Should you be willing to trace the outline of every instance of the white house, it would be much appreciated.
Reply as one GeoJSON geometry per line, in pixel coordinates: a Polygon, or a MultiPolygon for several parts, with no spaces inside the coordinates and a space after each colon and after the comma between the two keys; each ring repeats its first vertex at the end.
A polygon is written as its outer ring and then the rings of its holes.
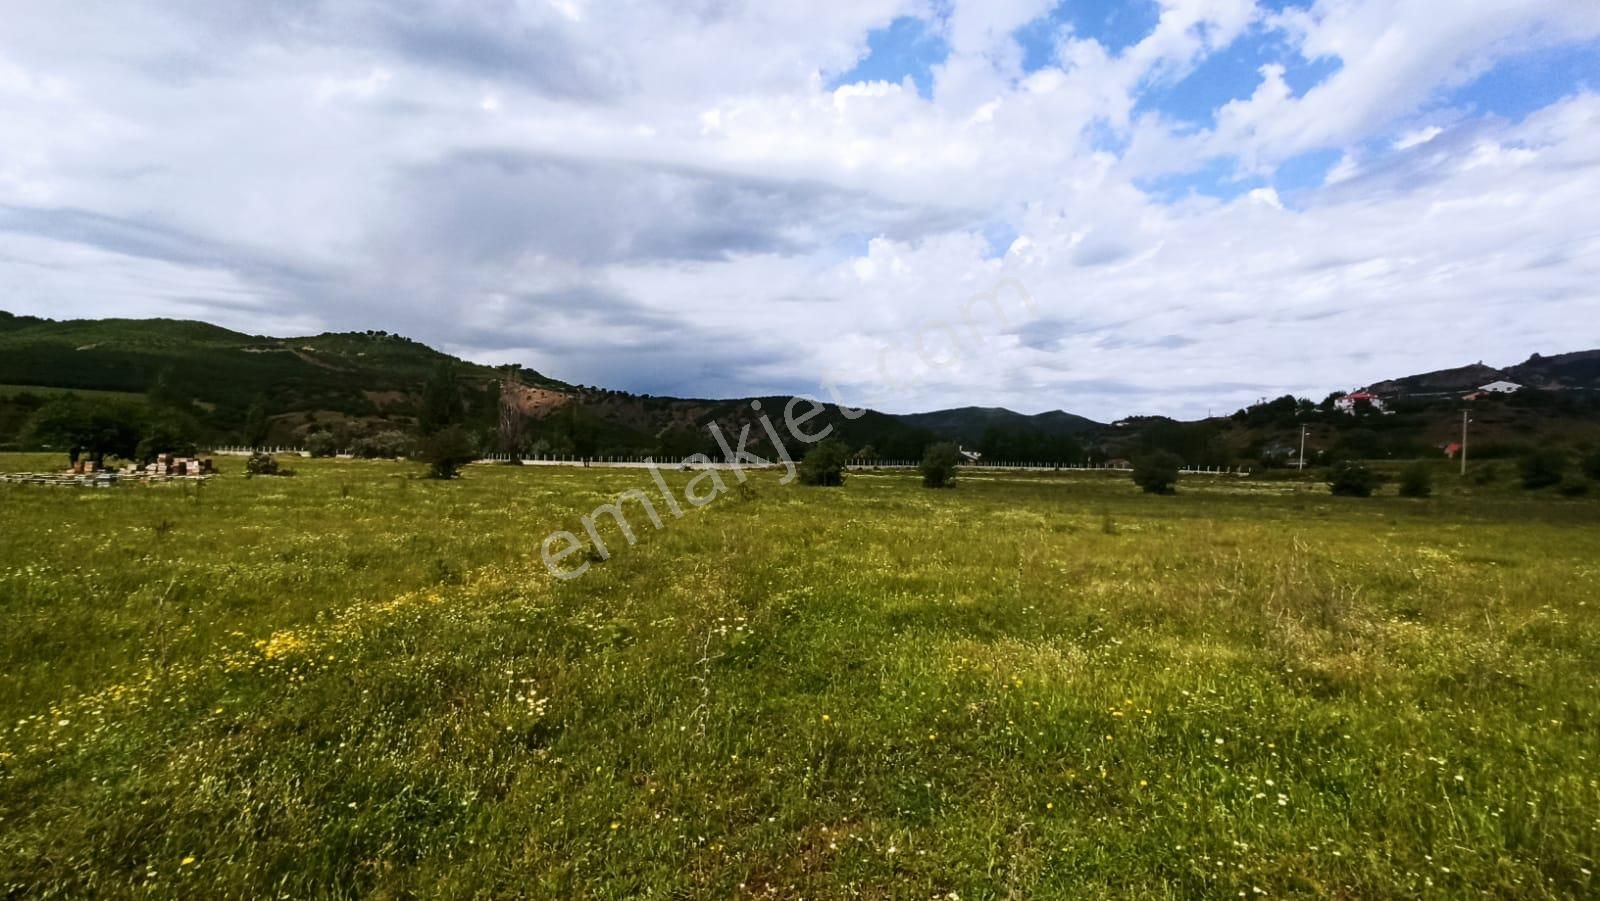
{"type": "Polygon", "coordinates": [[[1381,411],[1385,409],[1385,403],[1381,397],[1370,392],[1364,391],[1358,391],[1339,398],[1335,401],[1336,410],[1353,416],[1356,412],[1358,403],[1365,401],[1375,410],[1381,411]]]}
{"type": "Polygon", "coordinates": [[[1499,380],[1480,387],[1478,390],[1484,392],[1503,394],[1511,394],[1520,390],[1523,386],[1509,381],[1499,380]]]}

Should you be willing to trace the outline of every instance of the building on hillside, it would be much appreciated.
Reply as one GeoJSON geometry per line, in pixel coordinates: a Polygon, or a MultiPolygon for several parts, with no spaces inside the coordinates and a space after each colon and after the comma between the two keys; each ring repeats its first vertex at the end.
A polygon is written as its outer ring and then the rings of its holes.
{"type": "Polygon", "coordinates": [[[1479,387],[1478,391],[1482,393],[1505,394],[1511,394],[1521,390],[1523,386],[1513,382],[1503,380],[1499,380],[1479,387]]]}
{"type": "Polygon", "coordinates": [[[1370,392],[1362,390],[1351,393],[1339,398],[1335,402],[1335,408],[1339,411],[1351,415],[1355,415],[1363,402],[1370,405],[1372,409],[1379,411],[1384,410],[1386,405],[1383,399],[1379,396],[1370,392]]]}

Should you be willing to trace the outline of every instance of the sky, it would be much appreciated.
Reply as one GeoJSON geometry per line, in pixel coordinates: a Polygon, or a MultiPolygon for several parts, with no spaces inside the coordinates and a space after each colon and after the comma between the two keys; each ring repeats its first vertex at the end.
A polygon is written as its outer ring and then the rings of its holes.
{"type": "Polygon", "coordinates": [[[1589,0],[827,0],[807,3],[601,0],[176,0],[0,1],[0,309],[60,319],[117,316],[201,319],[257,335],[383,329],[483,363],[520,363],[567,382],[678,396],[812,395],[899,413],[977,404],[1095,416],[1224,414],[1265,396],[1313,396],[1424,370],[1600,347],[1600,3],[1589,0]]]}

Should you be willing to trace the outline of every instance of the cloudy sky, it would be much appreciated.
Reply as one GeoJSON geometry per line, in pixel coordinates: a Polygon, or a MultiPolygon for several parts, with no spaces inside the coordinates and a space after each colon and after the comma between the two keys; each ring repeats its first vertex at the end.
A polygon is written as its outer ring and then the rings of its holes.
{"type": "Polygon", "coordinates": [[[196,318],[263,335],[385,328],[483,362],[520,362],[567,381],[683,396],[827,392],[894,412],[976,404],[1114,417],[1143,411],[1195,416],[1287,392],[1312,395],[1424,369],[1600,347],[1600,2],[1582,0],[823,0],[808,3],[620,0],[162,0],[0,1],[0,309],[57,318],[131,316],[196,318]]]}

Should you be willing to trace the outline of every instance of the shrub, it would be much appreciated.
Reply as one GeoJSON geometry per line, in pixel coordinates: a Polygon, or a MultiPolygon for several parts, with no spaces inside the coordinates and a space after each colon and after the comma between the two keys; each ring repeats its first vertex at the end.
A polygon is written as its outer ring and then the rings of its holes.
{"type": "Polygon", "coordinates": [[[476,457],[465,432],[458,426],[451,426],[424,438],[420,443],[419,458],[429,466],[429,478],[444,480],[455,479],[461,467],[473,461],[476,457]]]}
{"type": "Polygon", "coordinates": [[[395,459],[407,456],[411,452],[412,444],[411,437],[403,432],[395,430],[386,430],[357,440],[352,444],[351,451],[353,455],[367,459],[395,459]]]}
{"type": "Polygon", "coordinates": [[[295,474],[293,470],[283,467],[272,455],[260,452],[254,452],[248,459],[246,465],[246,476],[291,476],[295,474]]]}
{"type": "Polygon", "coordinates": [[[1155,451],[1142,456],[1135,461],[1132,476],[1133,481],[1147,494],[1171,495],[1176,493],[1176,487],[1183,464],[1181,459],[1171,452],[1163,451],[1155,451]]]}
{"type": "Polygon", "coordinates": [[[798,468],[799,480],[803,485],[833,487],[842,486],[845,476],[845,469],[848,459],[848,451],[842,443],[834,440],[829,440],[815,446],[804,458],[798,468]]]}
{"type": "Polygon", "coordinates": [[[1568,462],[1566,456],[1557,449],[1544,449],[1530,453],[1523,458],[1520,465],[1522,484],[1525,489],[1537,490],[1554,486],[1560,484],[1565,476],[1568,462]]]}
{"type": "Polygon", "coordinates": [[[1355,461],[1345,461],[1334,465],[1330,470],[1328,480],[1331,493],[1336,496],[1351,497],[1370,497],[1379,484],[1377,475],[1365,465],[1355,461]]]}
{"type": "Polygon", "coordinates": [[[329,432],[325,431],[317,431],[307,435],[304,442],[306,452],[313,457],[332,457],[337,453],[338,449],[336,438],[329,432]]]}
{"type": "Polygon", "coordinates": [[[954,481],[956,469],[961,460],[959,448],[955,444],[946,442],[932,445],[926,451],[920,466],[924,486],[930,488],[942,488],[951,486],[954,481]]]}
{"type": "Polygon", "coordinates": [[[1498,465],[1491,463],[1473,467],[1470,471],[1469,477],[1474,484],[1482,486],[1489,485],[1501,479],[1501,473],[1498,465]]]}
{"type": "Polygon", "coordinates": [[[1584,459],[1582,468],[1585,474],[1591,479],[1600,480],[1600,450],[1597,450],[1584,459]]]}
{"type": "Polygon", "coordinates": [[[1400,477],[1399,492],[1402,497],[1415,498],[1426,498],[1431,496],[1434,487],[1433,468],[1428,464],[1420,461],[1410,465],[1403,470],[1400,477]]]}
{"type": "Polygon", "coordinates": [[[1590,484],[1586,480],[1573,476],[1563,480],[1557,489],[1558,493],[1566,497],[1579,497],[1589,494],[1590,484]]]}

